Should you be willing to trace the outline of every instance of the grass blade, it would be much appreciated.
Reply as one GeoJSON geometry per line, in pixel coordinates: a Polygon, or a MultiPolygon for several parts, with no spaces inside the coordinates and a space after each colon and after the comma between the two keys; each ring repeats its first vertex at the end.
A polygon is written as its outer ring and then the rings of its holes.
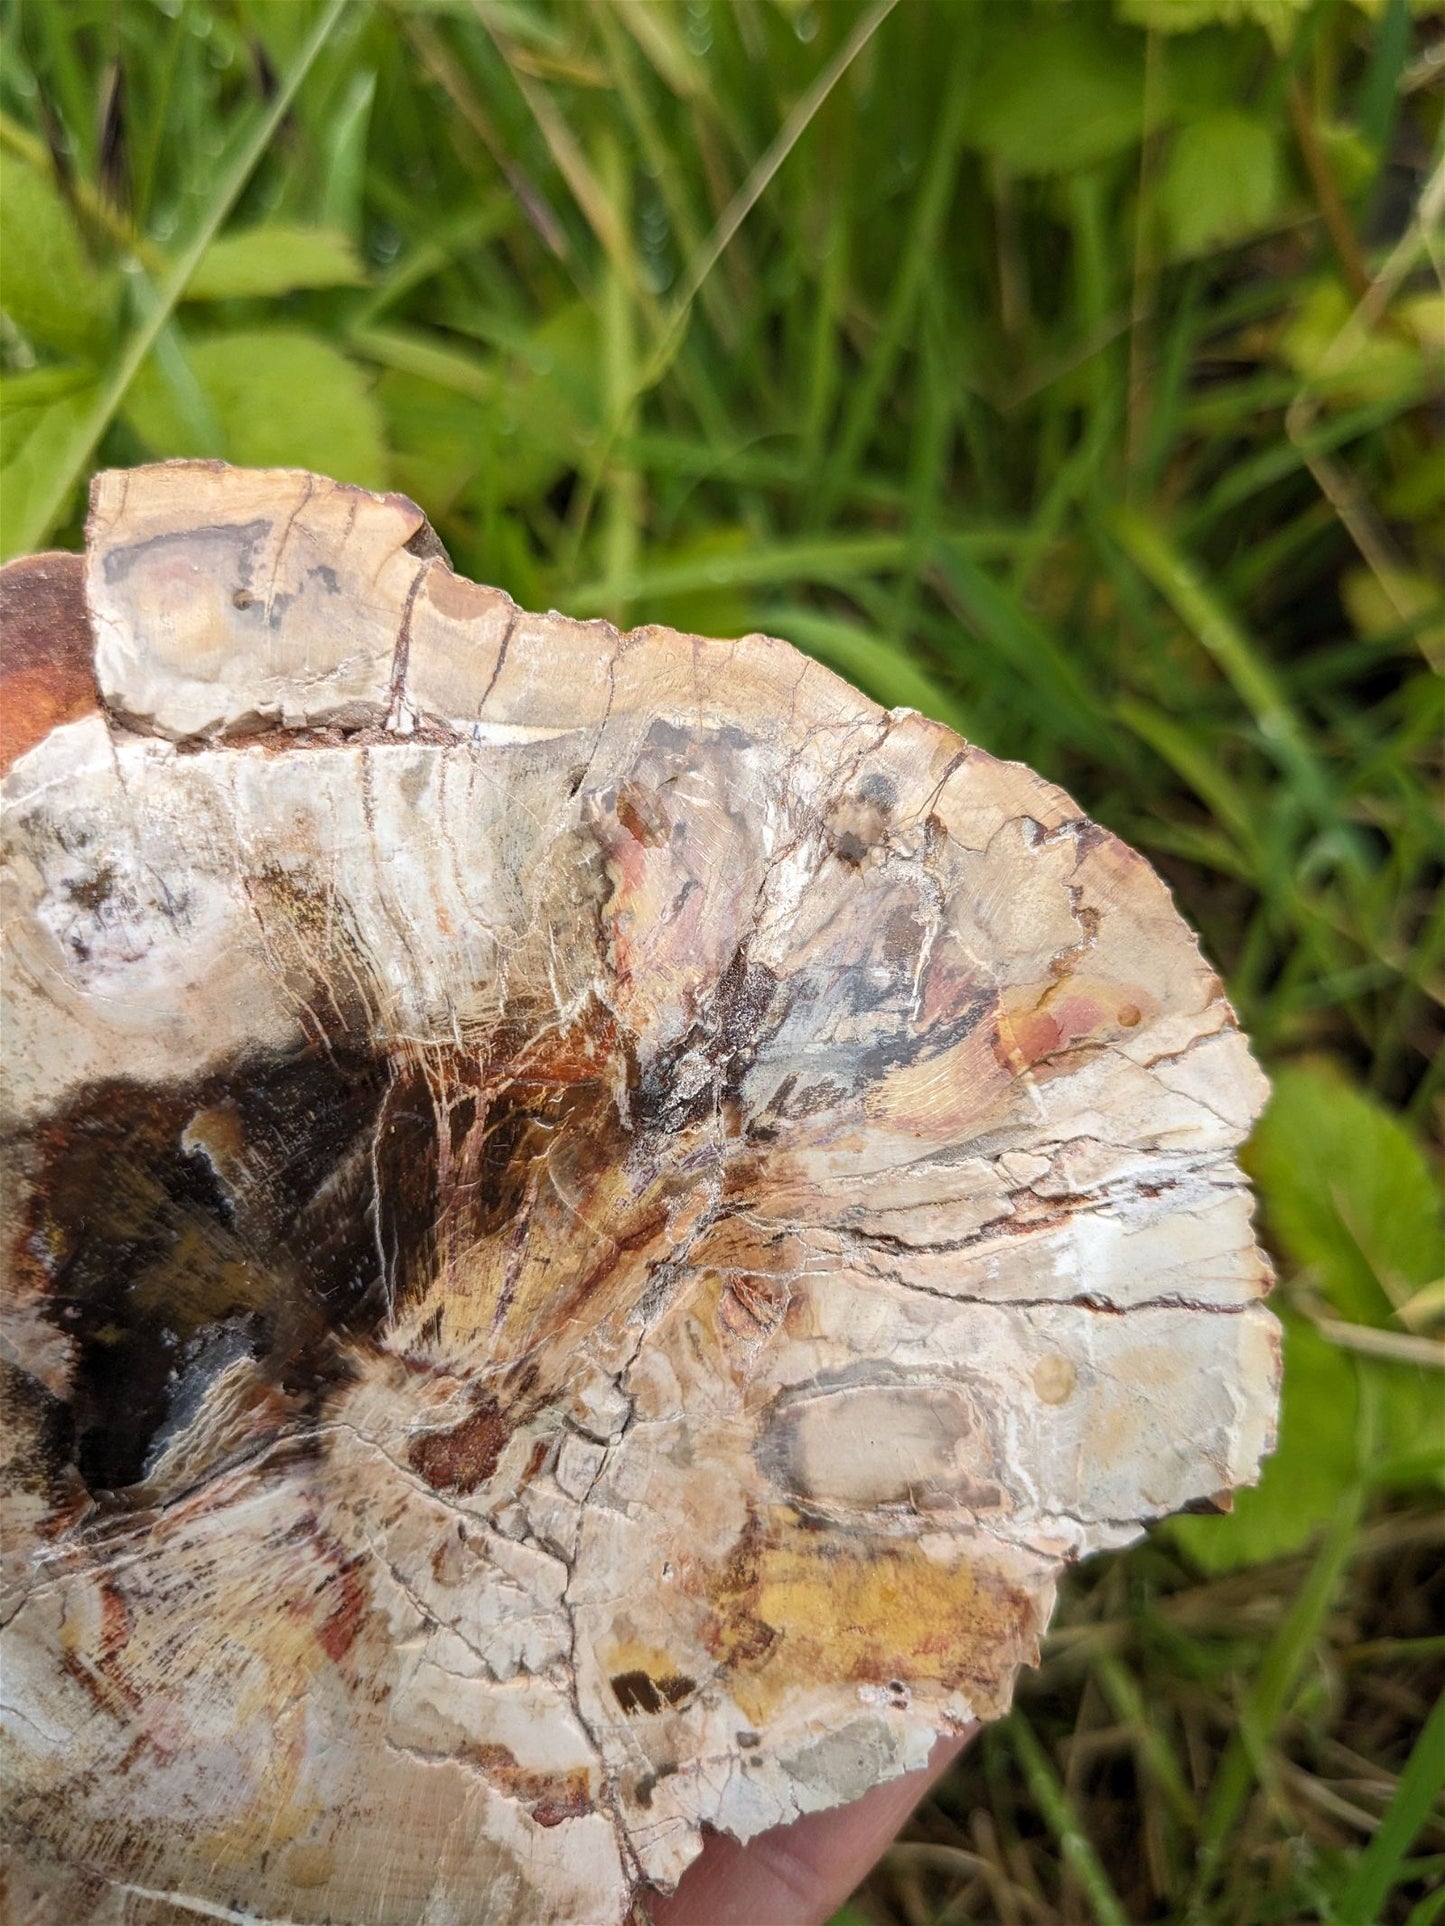
{"type": "Polygon", "coordinates": [[[1429,1812],[1445,1790],[1445,1695],[1438,1699],[1402,1773],[1390,1803],[1340,1899],[1337,1916],[1343,1926],[1373,1926],[1390,1891],[1402,1876],[1402,1864],[1429,1812]]]}
{"type": "Polygon", "coordinates": [[[935,251],[952,192],[970,96],[968,81],[973,54],[968,36],[959,33],[945,86],[945,105],[916,203],[914,216],[883,323],[846,414],[838,444],[830,458],[818,506],[818,519],[830,516],[847,479],[872,436],[882,398],[902,352],[935,251]]]}
{"type": "Polygon", "coordinates": [[[1036,622],[966,553],[955,537],[941,538],[934,551],[948,599],[969,624],[1019,675],[1033,684],[1043,710],[1064,737],[1111,755],[1118,751],[1117,735],[1101,712],[1079,668],[1052,635],[1036,622]]]}
{"type": "Polygon", "coordinates": [[[1025,1717],[1015,1710],[1007,1731],[1036,1805],[1059,1844],[1060,1851],[1083,1892],[1097,1926],[1127,1926],[1127,1916],[1092,1845],[1072,1803],[1047,1754],[1025,1717]]]}
{"type": "Polygon", "coordinates": [[[198,265],[229,214],[281,124],[309,70],[353,0],[328,0],[296,61],[255,128],[229,166],[200,225],[156,291],[155,303],[137,326],[108,378],[103,382],[92,407],[77,426],[55,465],[47,488],[40,490],[14,535],[15,553],[39,549],[61,518],[99,442],[114,417],[136,375],[165,328],[198,265]]]}
{"type": "Polygon", "coordinates": [[[1239,1819],[1256,1778],[1259,1749],[1272,1738],[1336,1597],[1357,1537],[1363,1502],[1363,1486],[1356,1484],[1347,1495],[1294,1602],[1271,1643],[1241,1709],[1240,1726],[1219,1765],[1206,1811],[1191,1921],[1208,1916],[1199,1909],[1218,1872],[1223,1852],[1239,1819]]]}
{"type": "Polygon", "coordinates": [[[1206,581],[1202,573],[1157,522],[1136,509],[1120,508],[1110,520],[1111,530],[1130,559],[1163,597],[1216,663],[1255,721],[1260,732],[1318,814],[1332,823],[1337,814],[1329,785],[1300,720],[1262,653],[1206,581]]]}
{"type": "Polygon", "coordinates": [[[944,722],[965,737],[970,733],[962,703],[920,663],[914,653],[899,643],[841,619],[782,604],[762,611],[759,618],[763,628],[796,644],[863,689],[886,707],[908,707],[944,722]]]}
{"type": "Polygon", "coordinates": [[[597,614],[615,597],[631,603],[650,595],[675,594],[702,589],[742,586],[784,586],[801,581],[836,585],[897,568],[908,558],[910,544],[905,536],[886,535],[861,538],[822,538],[800,541],[774,541],[736,553],[642,564],[627,576],[590,581],[567,593],[569,611],[579,614],[597,614]]]}

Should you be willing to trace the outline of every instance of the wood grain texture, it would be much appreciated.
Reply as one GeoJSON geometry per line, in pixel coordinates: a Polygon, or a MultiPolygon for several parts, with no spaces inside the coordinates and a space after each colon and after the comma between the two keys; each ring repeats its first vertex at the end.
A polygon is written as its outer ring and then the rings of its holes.
{"type": "Polygon", "coordinates": [[[886,713],[780,640],[719,641],[531,614],[453,574],[414,506],[306,476],[184,462],[97,480],[85,573],[102,707],[53,728],[18,760],[4,787],[6,1106],[6,1778],[15,1913],[37,1921],[622,1922],[646,1884],[671,1888],[711,1825],[745,1838],[922,1764],[936,1736],[998,1714],[1037,1645],[1064,1564],[1255,1476],[1276,1409],[1277,1342],[1236,1151],[1265,1092],[1219,984],[1150,868],[1047,783],[908,711],[886,713]]]}

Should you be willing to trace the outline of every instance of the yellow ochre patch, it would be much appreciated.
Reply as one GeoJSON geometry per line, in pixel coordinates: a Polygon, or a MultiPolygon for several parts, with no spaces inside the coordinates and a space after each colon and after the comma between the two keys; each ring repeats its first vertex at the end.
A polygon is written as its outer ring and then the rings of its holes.
{"type": "Polygon", "coordinates": [[[774,1518],[766,1536],[756,1523],[745,1532],[728,1564],[707,1586],[714,1611],[714,1650],[731,1674],[732,1695],[755,1723],[764,1723],[795,1691],[828,1681],[886,1684],[894,1679],[964,1690],[982,1717],[1002,1703],[1015,1667],[1036,1653],[1037,1608],[1027,1589],[985,1563],[948,1565],[931,1558],[916,1544],[889,1541],[845,1546],[813,1534],[774,1518]]]}

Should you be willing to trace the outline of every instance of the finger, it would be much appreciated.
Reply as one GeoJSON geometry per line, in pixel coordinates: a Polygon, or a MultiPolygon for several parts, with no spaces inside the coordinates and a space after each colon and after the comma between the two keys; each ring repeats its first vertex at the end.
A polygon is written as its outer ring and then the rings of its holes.
{"type": "Polygon", "coordinates": [[[842,1904],[887,1847],[923,1795],[955,1759],[977,1727],[961,1735],[938,1740],[926,1766],[879,1786],[851,1805],[808,1815],[792,1824],[763,1834],[744,1845],[722,1834],[709,1835],[700,1858],[689,1868],[672,1897],[651,1900],[653,1926],[819,1926],[842,1904]]]}

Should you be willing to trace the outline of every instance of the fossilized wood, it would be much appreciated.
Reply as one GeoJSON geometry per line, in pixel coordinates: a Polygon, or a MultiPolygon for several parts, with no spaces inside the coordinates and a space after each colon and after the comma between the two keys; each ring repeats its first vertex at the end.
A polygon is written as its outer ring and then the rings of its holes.
{"type": "Polygon", "coordinates": [[[886,713],[778,640],[714,641],[530,614],[453,574],[414,506],[294,473],[243,473],[197,462],[98,479],[85,572],[102,706],[84,713],[82,676],[5,786],[7,1795],[16,1914],[50,1922],[249,1916],[304,1922],[621,1922],[641,1884],[675,1882],[709,1824],[746,1836],[918,1764],[935,1734],[999,1713],[1038,1640],[1064,1563],[1253,1476],[1274,1419],[1277,1345],[1236,1151],[1264,1091],[1220,987],[1150,868],[1045,782],[909,712],[886,713]]]}

